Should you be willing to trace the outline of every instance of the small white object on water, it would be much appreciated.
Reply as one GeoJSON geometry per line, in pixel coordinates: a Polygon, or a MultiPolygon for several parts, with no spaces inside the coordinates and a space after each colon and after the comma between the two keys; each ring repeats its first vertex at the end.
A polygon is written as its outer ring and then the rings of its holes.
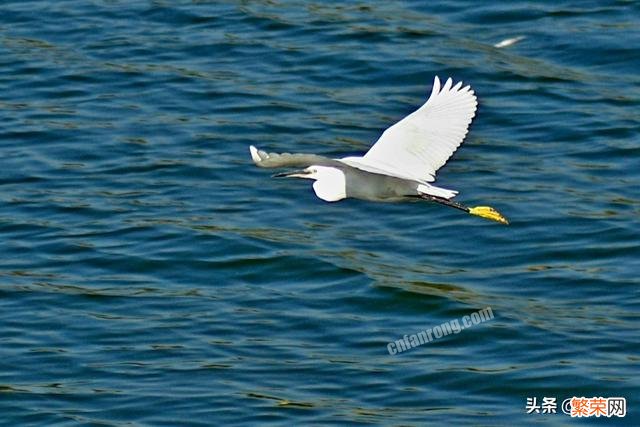
{"type": "Polygon", "coordinates": [[[494,44],[494,47],[498,48],[502,48],[510,46],[515,44],[521,41],[527,37],[525,36],[515,36],[517,37],[510,38],[503,40],[498,43],[494,44]]]}

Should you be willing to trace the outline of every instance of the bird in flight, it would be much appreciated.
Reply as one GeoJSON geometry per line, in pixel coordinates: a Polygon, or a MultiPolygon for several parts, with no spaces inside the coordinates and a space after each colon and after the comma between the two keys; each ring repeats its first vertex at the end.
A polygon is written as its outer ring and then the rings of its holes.
{"type": "Polygon", "coordinates": [[[334,159],[312,154],[268,153],[250,145],[251,157],[257,166],[265,168],[295,167],[303,169],[277,174],[273,177],[294,177],[314,180],[313,189],[319,198],[328,202],[335,202],[347,198],[354,198],[372,201],[398,201],[418,198],[455,208],[473,215],[507,224],[506,218],[493,208],[486,206],[468,207],[452,200],[458,192],[433,185],[437,171],[443,166],[464,140],[477,107],[477,100],[473,90],[468,86],[462,87],[462,82],[454,84],[450,77],[443,86],[436,75],[429,99],[418,109],[387,129],[365,155],[334,159]]]}

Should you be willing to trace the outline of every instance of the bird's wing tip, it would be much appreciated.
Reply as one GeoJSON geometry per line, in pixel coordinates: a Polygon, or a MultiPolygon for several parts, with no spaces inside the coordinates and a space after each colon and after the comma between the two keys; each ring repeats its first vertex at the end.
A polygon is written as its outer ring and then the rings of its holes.
{"type": "Polygon", "coordinates": [[[463,87],[463,81],[461,80],[454,85],[454,81],[452,77],[448,77],[445,81],[444,86],[441,82],[440,78],[436,75],[434,78],[432,93],[432,96],[435,95],[446,92],[466,92],[471,90],[470,84],[463,87]]]}
{"type": "Polygon", "coordinates": [[[258,150],[255,146],[251,145],[250,146],[249,148],[252,159],[255,163],[258,163],[263,160],[260,156],[258,150]]]}
{"type": "Polygon", "coordinates": [[[432,98],[433,98],[439,94],[440,92],[441,87],[441,83],[439,77],[435,74],[431,93],[427,102],[432,98]]]}

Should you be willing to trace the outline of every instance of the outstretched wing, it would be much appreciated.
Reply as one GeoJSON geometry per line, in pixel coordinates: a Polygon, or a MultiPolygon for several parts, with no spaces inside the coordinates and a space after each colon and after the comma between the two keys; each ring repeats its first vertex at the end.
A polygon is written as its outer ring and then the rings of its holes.
{"type": "Polygon", "coordinates": [[[253,144],[250,148],[251,156],[255,164],[260,167],[267,168],[290,167],[307,167],[311,165],[323,165],[330,166],[339,164],[337,161],[329,158],[312,154],[269,153],[257,149],[253,144]]]}
{"type": "Polygon", "coordinates": [[[359,163],[398,176],[409,177],[418,181],[433,182],[438,169],[443,166],[463,141],[476,111],[477,101],[473,91],[469,86],[462,87],[462,81],[454,85],[450,77],[441,89],[439,77],[435,76],[431,95],[423,106],[386,130],[363,158],[358,159],[359,163]]]}

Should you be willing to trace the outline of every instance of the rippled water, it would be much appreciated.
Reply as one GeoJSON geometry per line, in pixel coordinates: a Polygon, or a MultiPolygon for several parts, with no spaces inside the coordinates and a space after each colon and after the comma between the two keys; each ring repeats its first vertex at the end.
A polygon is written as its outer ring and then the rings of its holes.
{"type": "Polygon", "coordinates": [[[184,425],[282,423],[423,425],[440,424],[570,423],[566,414],[525,414],[526,397],[626,396],[629,415],[618,422],[637,424],[640,386],[638,364],[640,156],[640,8],[635,1],[478,2],[450,0],[440,2],[142,1],[4,1],[0,7],[1,250],[0,287],[0,417],[5,425],[140,424],[184,425]],[[274,151],[309,152],[340,156],[364,152],[383,130],[425,101],[434,75],[465,80],[475,88],[481,105],[465,145],[439,173],[439,185],[460,191],[460,202],[494,205],[512,220],[509,228],[427,203],[377,204],[351,200],[329,205],[315,198],[308,182],[276,180],[250,163],[248,144],[274,151]],[[495,319],[397,355],[388,354],[387,343],[461,317],[490,306],[495,319]],[[494,44],[517,35],[526,37],[512,46],[495,49],[494,44]]]}

